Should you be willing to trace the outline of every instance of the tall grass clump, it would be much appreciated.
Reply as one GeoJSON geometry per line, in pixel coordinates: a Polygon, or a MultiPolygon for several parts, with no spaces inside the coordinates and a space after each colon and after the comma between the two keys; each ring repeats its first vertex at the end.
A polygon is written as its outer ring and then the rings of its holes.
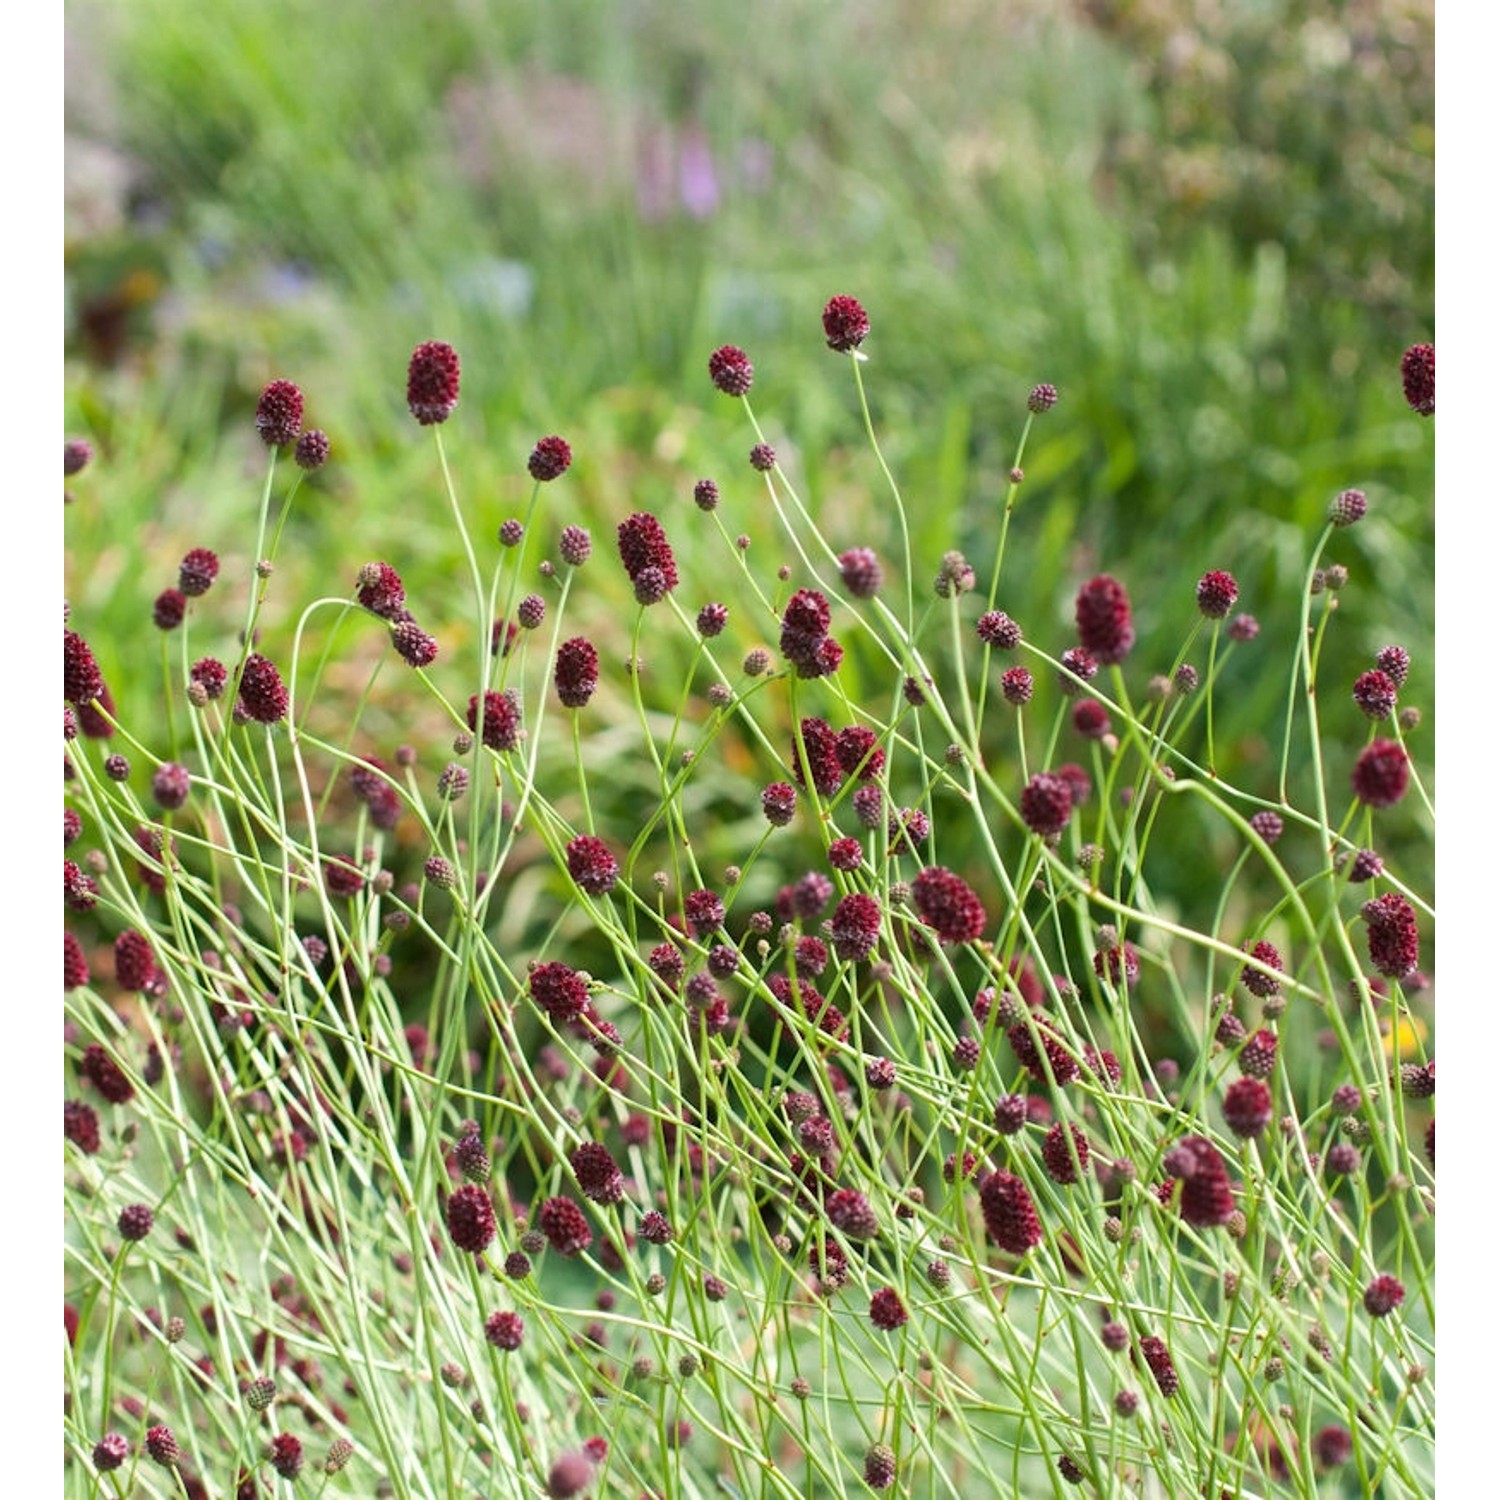
{"type": "MultiPolygon", "coordinates": [[[[827,503],[778,449],[776,376],[733,343],[712,350],[703,395],[743,418],[742,443],[684,471],[670,504],[628,504],[594,537],[570,507],[570,475],[596,461],[561,435],[512,435],[518,515],[469,490],[459,352],[434,338],[407,368],[408,443],[425,447],[426,486],[409,504],[448,517],[463,563],[444,591],[408,595],[400,555],[368,556],[352,520],[340,571],[310,600],[277,589],[288,519],[340,456],[289,379],[266,385],[255,411],[265,477],[233,522],[156,566],[154,605],[112,640],[77,612],[65,620],[66,1467],[70,1494],[576,1496],[1038,1495],[1416,1495],[1431,1493],[1434,1163],[1429,769],[1402,642],[1388,640],[1352,678],[1320,670],[1341,632],[1380,633],[1382,604],[1348,542],[1373,507],[1354,473],[1329,497],[1296,591],[1256,598],[1202,534],[1194,591],[1020,547],[1027,445],[1068,391],[1017,391],[1010,471],[975,550],[924,545],[936,519],[884,460],[871,318],[853,296],[829,299],[820,332],[883,487],[867,506],[827,503]],[[1042,573],[1050,613],[1015,619],[1011,579],[1042,573]],[[1246,718],[1246,683],[1271,680],[1279,716],[1246,718]]],[[[1390,357],[1390,419],[1432,416],[1432,350],[1390,357]]],[[[69,445],[75,523],[108,467],[69,445]]]]}

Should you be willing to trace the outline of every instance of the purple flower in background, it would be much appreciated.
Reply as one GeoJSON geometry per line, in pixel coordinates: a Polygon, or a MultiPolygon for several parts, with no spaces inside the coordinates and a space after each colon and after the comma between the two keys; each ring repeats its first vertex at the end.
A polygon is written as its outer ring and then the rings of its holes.
{"type": "Polygon", "coordinates": [[[707,138],[701,127],[691,123],[683,129],[679,142],[678,167],[678,184],[682,207],[690,217],[701,220],[710,217],[718,206],[720,192],[712,154],[707,138]]]}
{"type": "Polygon", "coordinates": [[[679,208],[692,219],[705,220],[717,210],[721,195],[718,175],[706,133],[698,123],[690,122],[677,129],[666,125],[644,131],[638,143],[635,178],[637,210],[644,222],[662,222],[679,208]]]}

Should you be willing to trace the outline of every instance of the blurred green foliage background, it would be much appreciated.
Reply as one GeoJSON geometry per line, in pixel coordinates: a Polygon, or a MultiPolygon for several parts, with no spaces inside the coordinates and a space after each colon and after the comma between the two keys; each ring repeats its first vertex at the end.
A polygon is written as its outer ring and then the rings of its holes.
{"type": "MultiPolygon", "coordinates": [[[[627,595],[607,556],[618,516],[649,507],[668,523],[686,577],[728,571],[689,495],[699,474],[720,479],[728,527],[785,561],[743,456],[751,440],[739,409],[709,387],[706,355],[727,341],[752,353],[757,414],[835,542],[896,555],[896,532],[844,368],[824,349],[818,313],[833,292],[857,294],[873,319],[865,375],[881,440],[912,507],[918,587],[956,545],[986,574],[1028,388],[1045,379],[1063,394],[1033,434],[1000,604],[1054,652],[1069,644],[1077,583],[1101,569],[1123,578],[1136,600],[1139,675],[1167,669],[1194,620],[1192,582],[1209,567],[1233,570],[1263,636],[1234,662],[1218,714],[1228,777],[1270,795],[1307,553],[1333,494],[1354,484],[1370,493],[1370,517],[1329,552],[1352,573],[1328,656],[1327,764],[1345,768],[1368,730],[1342,688],[1391,640],[1413,653],[1404,702],[1432,702],[1432,429],[1404,406],[1397,369],[1404,347],[1433,337],[1433,9],[1431,0],[979,0],[674,4],[664,0],[268,0],[233,7],[71,0],[68,9],[68,433],[93,439],[101,460],[73,484],[67,584],[77,617],[117,681],[183,548],[248,549],[262,458],[249,418],[266,379],[295,378],[335,454],[297,504],[276,589],[284,601],[348,592],[368,557],[396,562],[414,600],[444,600],[463,568],[429,447],[404,410],[405,359],[420,339],[447,338],[464,357],[463,399],[446,441],[479,537],[525,504],[525,457],[541,433],[562,432],[578,456],[546,522],[590,525],[600,559],[574,603],[581,629],[616,619],[627,595]]],[[[1182,888],[1215,883],[1210,849],[1183,848],[1182,888]]]]}

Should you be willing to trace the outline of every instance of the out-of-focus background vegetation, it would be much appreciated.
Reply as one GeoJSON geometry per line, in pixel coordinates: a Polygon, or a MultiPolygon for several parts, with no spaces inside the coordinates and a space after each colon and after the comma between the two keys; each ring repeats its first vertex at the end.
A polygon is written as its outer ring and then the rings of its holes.
{"type": "MultiPolygon", "coordinates": [[[[443,600],[463,567],[427,440],[404,412],[405,359],[422,338],[448,338],[464,357],[463,399],[446,441],[480,537],[525,503],[525,457],[541,433],[562,432],[578,460],[547,496],[549,530],[578,519],[608,554],[615,520],[636,507],[660,512],[680,551],[712,542],[688,498],[699,474],[719,478],[729,527],[783,559],[744,457],[750,441],[740,410],[708,385],[708,351],[734,341],[755,359],[757,413],[839,546],[867,543],[894,557],[896,533],[843,366],[823,347],[818,314],[830,293],[855,293],[871,312],[866,378],[880,435],[913,509],[919,586],[954,545],[985,571],[1028,388],[1046,379],[1063,397],[1033,434],[1001,604],[1054,652],[1069,644],[1072,592],[1103,568],[1132,588],[1146,667],[1166,670],[1192,621],[1192,583],[1206,568],[1230,568],[1266,628],[1229,677],[1228,774],[1270,795],[1306,552],[1336,491],[1365,488],[1372,513],[1329,554],[1351,568],[1347,621],[1329,640],[1329,681],[1350,681],[1391,640],[1414,657],[1404,702],[1431,703],[1432,495],[1408,476],[1430,473],[1431,429],[1404,406],[1396,367],[1406,345],[1433,337],[1433,9],[1431,0],[882,0],[683,5],[662,0],[267,0],[236,6],[70,0],[67,62],[68,433],[93,440],[100,461],[73,484],[67,590],[110,677],[187,545],[248,550],[263,458],[249,418],[266,379],[295,378],[335,451],[292,515],[276,588],[287,601],[347,591],[366,558],[395,561],[414,600],[443,600]]],[[[627,596],[606,555],[573,608],[607,620],[627,596]]],[[[1348,703],[1325,723],[1330,765],[1346,765],[1368,728],[1348,703]]]]}

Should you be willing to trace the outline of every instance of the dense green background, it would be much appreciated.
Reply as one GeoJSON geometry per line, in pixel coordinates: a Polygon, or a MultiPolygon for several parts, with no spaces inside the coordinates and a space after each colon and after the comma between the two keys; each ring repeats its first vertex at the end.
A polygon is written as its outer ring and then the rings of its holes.
{"type": "MultiPolygon", "coordinates": [[[[698,474],[720,479],[728,528],[751,533],[765,572],[785,556],[742,459],[751,435],[703,372],[711,348],[735,341],[756,360],[756,411],[835,543],[897,552],[891,509],[861,433],[849,373],[823,348],[817,314],[831,292],[856,293],[872,314],[866,374],[882,443],[912,507],[918,588],[950,546],[967,550],[986,584],[999,503],[1032,383],[1053,381],[1063,399],[1033,434],[1000,603],[1055,652],[1069,643],[1075,587],[1100,569],[1122,577],[1137,602],[1136,677],[1169,667],[1194,619],[1192,583],[1208,567],[1230,568],[1266,629],[1233,666],[1218,708],[1227,774],[1252,791],[1270,794],[1306,557],[1331,495],[1350,484],[1370,492],[1371,516],[1331,550],[1352,576],[1328,649],[1327,763],[1344,768],[1368,730],[1341,689],[1387,641],[1405,643],[1415,663],[1402,701],[1431,704],[1433,612],[1430,429],[1404,406],[1396,371],[1403,347],[1432,336],[1432,16],[1430,3],[1061,4],[561,3],[267,3],[209,8],[152,0],[118,8],[75,0],[69,8],[69,433],[90,435],[102,453],[69,511],[69,598],[113,679],[152,642],[144,620],[183,548],[203,543],[245,563],[262,458],[248,421],[258,389],[273,375],[297,379],[336,453],[294,511],[266,629],[289,632],[295,601],[348,591],[360,562],[389,557],[449,649],[464,644],[462,610],[439,618],[463,566],[428,444],[403,410],[405,358],[421,338],[449,338],[464,357],[464,396],[447,438],[464,503],[482,540],[525,502],[524,459],[537,435],[563,432],[578,459],[549,493],[543,548],[566,519],[590,525],[603,558],[573,602],[580,628],[605,628],[626,601],[607,554],[618,516],[651,507],[667,521],[687,577],[715,578],[726,559],[687,497],[698,474]]],[[[1184,841],[1181,889],[1214,882],[1213,852],[1184,841]]],[[[675,694],[668,644],[656,681],[675,694]]]]}

